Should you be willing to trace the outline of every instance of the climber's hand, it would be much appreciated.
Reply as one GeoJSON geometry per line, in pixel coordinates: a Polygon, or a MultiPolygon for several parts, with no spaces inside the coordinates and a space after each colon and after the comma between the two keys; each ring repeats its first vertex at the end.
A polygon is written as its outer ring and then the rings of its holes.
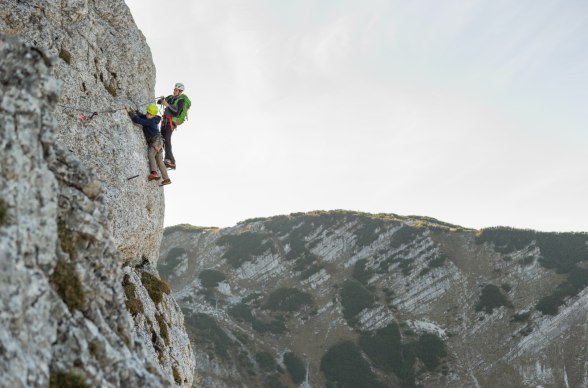
{"type": "Polygon", "coordinates": [[[125,107],[125,110],[131,119],[135,117],[137,115],[135,110],[134,112],[134,110],[130,111],[128,107],[125,107]]]}

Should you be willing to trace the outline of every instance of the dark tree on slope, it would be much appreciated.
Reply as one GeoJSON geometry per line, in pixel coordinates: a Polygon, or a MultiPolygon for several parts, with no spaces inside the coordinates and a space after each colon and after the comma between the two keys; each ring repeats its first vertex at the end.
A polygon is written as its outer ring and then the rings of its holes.
{"type": "Polygon", "coordinates": [[[327,380],[327,387],[368,388],[384,388],[387,386],[378,381],[371,369],[369,364],[362,356],[359,348],[353,343],[349,341],[345,341],[337,344],[330,348],[321,360],[320,368],[327,380]]]}

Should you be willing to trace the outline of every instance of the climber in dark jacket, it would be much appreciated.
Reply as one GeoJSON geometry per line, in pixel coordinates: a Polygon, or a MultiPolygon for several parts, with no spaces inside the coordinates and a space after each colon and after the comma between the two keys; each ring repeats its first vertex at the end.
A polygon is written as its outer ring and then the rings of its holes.
{"type": "Polygon", "coordinates": [[[159,180],[160,177],[157,173],[158,166],[163,178],[160,186],[171,184],[171,181],[168,176],[166,167],[162,159],[162,150],[163,144],[159,129],[159,125],[161,118],[157,115],[158,111],[156,104],[149,104],[146,110],[146,114],[140,114],[136,111],[127,111],[133,122],[142,126],[143,130],[148,146],[148,155],[150,168],[151,172],[148,178],[149,181],[154,180],[159,180]]]}
{"type": "Polygon", "coordinates": [[[165,106],[165,110],[163,116],[163,120],[161,126],[161,134],[164,138],[165,150],[165,155],[164,162],[166,166],[172,169],[176,169],[176,162],[172,150],[171,138],[173,131],[177,128],[176,118],[181,115],[184,109],[185,102],[183,94],[185,88],[182,83],[176,83],[174,86],[173,94],[157,101],[158,104],[165,106]]]}

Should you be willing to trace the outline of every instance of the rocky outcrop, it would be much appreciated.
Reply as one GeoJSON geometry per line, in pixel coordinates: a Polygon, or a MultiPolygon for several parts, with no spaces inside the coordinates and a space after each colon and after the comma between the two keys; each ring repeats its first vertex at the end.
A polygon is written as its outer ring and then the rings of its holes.
{"type": "Polygon", "coordinates": [[[154,182],[148,182],[143,178],[149,173],[146,160],[145,141],[141,130],[130,122],[123,108],[129,106],[143,109],[154,98],[155,71],[150,50],[142,34],[135,24],[128,8],[123,0],[93,1],[83,0],[53,1],[28,0],[19,2],[0,0],[0,33],[21,37],[32,46],[43,50],[44,54],[56,59],[49,71],[52,76],[60,81],[61,91],[54,105],[54,116],[57,122],[56,141],[79,158],[81,164],[100,180],[104,199],[107,205],[108,231],[125,261],[138,264],[145,258],[153,263],[157,260],[163,225],[164,209],[163,190],[154,182]],[[81,120],[80,115],[89,119],[94,111],[98,113],[90,122],[81,120]]]}
{"type": "Polygon", "coordinates": [[[127,105],[139,106],[152,96],[155,73],[149,49],[123,1],[29,1],[9,2],[0,0],[0,125],[0,372],[3,386],[64,386],[68,384],[94,386],[192,386],[194,359],[183,321],[183,316],[166,283],[161,281],[155,269],[161,239],[164,209],[162,189],[147,181],[146,145],[141,130],[132,125],[121,107],[127,105]],[[91,122],[80,120],[79,114],[89,118],[91,111],[99,111],[91,122]]]}
{"type": "Polygon", "coordinates": [[[342,384],[346,386],[435,387],[577,387],[588,386],[588,233],[545,233],[505,228],[470,230],[423,217],[406,217],[345,212],[319,212],[245,221],[229,229],[208,229],[181,225],[165,229],[159,266],[162,276],[169,278],[186,318],[198,359],[207,358],[216,367],[196,370],[207,387],[232,387],[238,373],[244,386],[279,384],[298,387],[305,375],[304,358],[308,359],[311,386],[342,384]],[[206,321],[217,333],[213,338],[197,323],[206,321]]]}

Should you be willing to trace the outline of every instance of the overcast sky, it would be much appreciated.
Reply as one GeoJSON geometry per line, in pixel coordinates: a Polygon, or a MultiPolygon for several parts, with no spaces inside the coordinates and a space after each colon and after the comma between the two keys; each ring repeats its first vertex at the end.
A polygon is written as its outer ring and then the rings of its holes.
{"type": "Polygon", "coordinates": [[[157,70],[156,95],[171,94],[174,82],[183,82],[193,103],[188,120],[172,137],[178,169],[171,172],[172,185],[166,187],[166,226],[182,223],[205,226],[230,226],[244,219],[302,211],[344,209],[369,212],[428,216],[467,227],[479,228],[501,225],[549,231],[588,231],[588,2],[584,0],[446,0],[442,1],[344,0],[166,0],[126,0],[150,47],[157,70]]]}

